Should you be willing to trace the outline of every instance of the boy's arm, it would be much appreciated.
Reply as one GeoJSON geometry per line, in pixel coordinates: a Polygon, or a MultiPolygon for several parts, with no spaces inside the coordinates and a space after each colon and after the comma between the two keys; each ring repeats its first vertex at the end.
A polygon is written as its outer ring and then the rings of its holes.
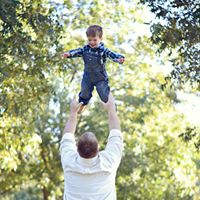
{"type": "Polygon", "coordinates": [[[106,57],[107,57],[113,61],[118,63],[121,64],[125,61],[125,57],[120,54],[113,52],[110,50],[106,48],[105,51],[105,53],[106,57]]]}
{"type": "Polygon", "coordinates": [[[74,49],[62,54],[63,57],[66,58],[67,58],[82,57],[83,55],[83,48],[76,48],[78,49],[74,49]]]}

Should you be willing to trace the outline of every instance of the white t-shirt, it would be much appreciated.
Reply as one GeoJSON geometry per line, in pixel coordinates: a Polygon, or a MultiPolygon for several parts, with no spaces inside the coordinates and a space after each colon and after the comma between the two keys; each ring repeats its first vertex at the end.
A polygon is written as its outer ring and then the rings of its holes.
{"type": "Polygon", "coordinates": [[[123,148],[123,138],[120,130],[116,129],[110,130],[110,132],[105,150],[99,152],[97,156],[93,158],[89,159],[85,159],[79,156],[76,145],[75,141],[74,134],[69,133],[65,133],[61,141],[60,147],[61,159],[62,167],[64,171],[64,176],[65,182],[63,199],[66,200],[116,200],[116,193],[115,182],[116,172],[121,160],[123,148]]]}

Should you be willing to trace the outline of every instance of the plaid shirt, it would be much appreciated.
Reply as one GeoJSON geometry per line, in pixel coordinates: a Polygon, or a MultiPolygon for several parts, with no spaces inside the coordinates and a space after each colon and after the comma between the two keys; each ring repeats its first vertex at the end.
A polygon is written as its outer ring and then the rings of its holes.
{"type": "Polygon", "coordinates": [[[84,52],[92,52],[96,53],[96,52],[100,54],[102,58],[102,62],[104,62],[101,64],[105,64],[107,59],[108,58],[115,62],[119,63],[118,59],[123,58],[125,57],[120,54],[116,53],[115,53],[111,51],[107,48],[106,48],[102,42],[101,42],[97,48],[92,48],[88,45],[86,45],[82,48],[78,48],[78,49],[71,50],[68,52],[70,55],[69,59],[70,58],[77,57],[82,57],[84,52]]]}

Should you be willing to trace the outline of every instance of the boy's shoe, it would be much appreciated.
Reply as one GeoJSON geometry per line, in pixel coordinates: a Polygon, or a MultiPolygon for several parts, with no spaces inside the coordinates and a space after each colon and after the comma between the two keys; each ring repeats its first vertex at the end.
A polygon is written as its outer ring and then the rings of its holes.
{"type": "Polygon", "coordinates": [[[78,114],[80,114],[85,110],[86,106],[87,105],[82,104],[84,105],[81,105],[78,111],[78,114]]]}

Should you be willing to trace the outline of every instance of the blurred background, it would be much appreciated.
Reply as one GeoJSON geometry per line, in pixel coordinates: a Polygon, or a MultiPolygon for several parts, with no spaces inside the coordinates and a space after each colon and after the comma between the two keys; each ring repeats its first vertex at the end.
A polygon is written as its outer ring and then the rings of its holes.
{"type": "MultiPolygon", "coordinates": [[[[127,58],[123,66],[108,60],[107,67],[111,89],[115,97],[124,137],[125,149],[122,161],[117,174],[117,195],[119,200],[200,200],[200,194],[200,52],[200,4],[198,0],[100,0],[0,0],[0,200],[58,200],[62,199],[64,184],[64,179],[59,156],[59,143],[69,112],[69,106],[72,96],[79,93],[83,69],[83,62],[81,58],[61,60],[60,54],[74,48],[81,47],[87,43],[85,32],[88,26],[94,24],[102,25],[104,31],[103,42],[109,49],[122,54],[127,58]]],[[[108,133],[107,115],[102,109],[96,90],[94,91],[91,102],[87,109],[79,118],[76,137],[88,130],[94,132],[99,140],[102,150],[105,146],[108,133]]]]}

